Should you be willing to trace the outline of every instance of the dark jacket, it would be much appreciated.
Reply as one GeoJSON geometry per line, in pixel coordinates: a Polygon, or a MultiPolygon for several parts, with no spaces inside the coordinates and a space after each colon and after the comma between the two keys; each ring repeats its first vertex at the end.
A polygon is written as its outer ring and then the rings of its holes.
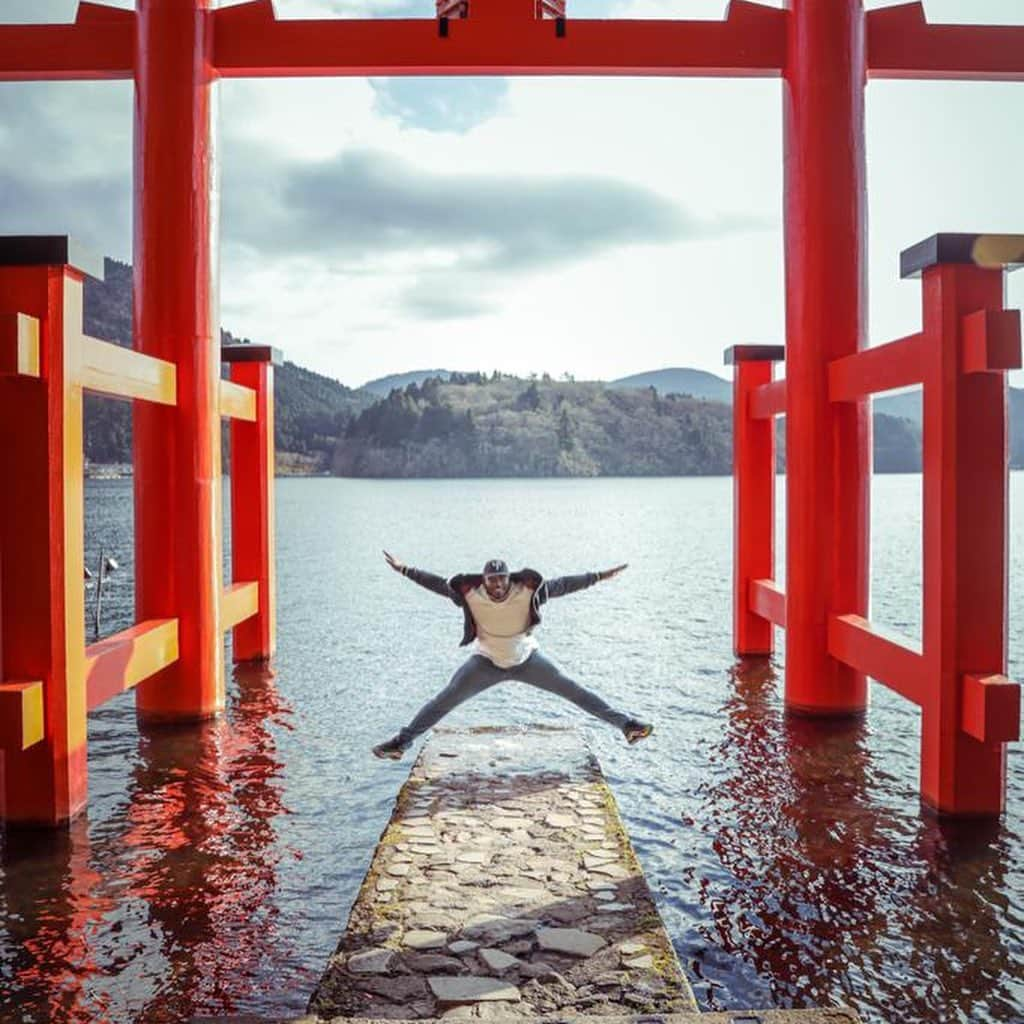
{"type": "MultiPolygon", "coordinates": [[[[476,625],[465,596],[468,592],[482,584],[482,574],[458,574],[447,580],[440,576],[407,566],[402,569],[403,575],[427,589],[450,599],[464,611],[464,631],[460,646],[464,646],[472,642],[476,636],[476,625]]],[[[599,573],[593,572],[545,580],[536,570],[526,568],[510,574],[510,583],[523,583],[533,591],[530,607],[529,624],[531,628],[540,623],[541,619],[539,609],[549,598],[560,597],[591,586],[599,581],[599,573]]]]}

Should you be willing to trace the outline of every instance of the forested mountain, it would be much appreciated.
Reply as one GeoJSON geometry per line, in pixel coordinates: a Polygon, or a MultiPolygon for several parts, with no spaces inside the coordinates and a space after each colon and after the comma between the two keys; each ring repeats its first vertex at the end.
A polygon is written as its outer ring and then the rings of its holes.
{"type": "MultiPolygon", "coordinates": [[[[333,472],[343,476],[396,477],[670,475],[728,475],[732,464],[732,414],[728,404],[672,394],[662,397],[656,389],[614,389],[600,382],[556,381],[547,376],[537,379],[475,373],[451,375],[447,382],[437,377],[397,390],[352,420],[334,455],[333,472]]],[[[914,424],[882,415],[875,418],[875,466],[878,471],[914,471],[920,469],[920,434],[914,424]]],[[[782,469],[783,446],[779,445],[779,464],[782,469]]]]}
{"type": "MultiPolygon", "coordinates": [[[[873,400],[875,432],[875,466],[880,471],[901,471],[920,467],[920,451],[914,459],[910,457],[911,449],[920,447],[920,430],[922,419],[922,396],[919,388],[896,394],[881,394],[873,400]],[[910,421],[899,426],[899,420],[910,421]]],[[[728,380],[703,371],[679,368],[661,370],[638,374],[611,382],[612,386],[621,387],[655,386],[662,395],[672,392],[713,400],[732,402],[732,385],[728,380]]],[[[1010,387],[1009,392],[1009,414],[1011,465],[1015,468],[1024,468],[1024,389],[1010,387]]]]}
{"type": "Polygon", "coordinates": [[[447,382],[435,377],[396,391],[355,418],[335,451],[334,473],[349,476],[559,476],[723,474],[731,471],[731,413],[726,405],[676,396],[663,398],[654,391],[613,390],[600,383],[581,383],[473,373],[452,375],[447,382]]]}
{"type": "MultiPolygon", "coordinates": [[[[279,471],[324,472],[358,476],[551,476],[718,474],[731,472],[731,384],[713,374],[682,368],[665,369],[605,383],[492,374],[421,370],[380,378],[357,390],[286,361],[275,373],[275,429],[279,471]]],[[[875,404],[875,468],[879,471],[917,471],[921,465],[919,395],[882,396],[875,404]],[[883,414],[889,410],[909,413],[906,419],[883,414]]],[[[108,258],[103,282],[85,279],[85,331],[91,335],[128,346],[131,340],[131,267],[108,258]]],[[[86,457],[97,464],[131,461],[130,403],[87,394],[85,404],[86,457]]],[[[1011,459],[1015,467],[1024,467],[1024,390],[1010,389],[1011,459]]],[[[224,331],[224,340],[237,341],[224,331]]]]}

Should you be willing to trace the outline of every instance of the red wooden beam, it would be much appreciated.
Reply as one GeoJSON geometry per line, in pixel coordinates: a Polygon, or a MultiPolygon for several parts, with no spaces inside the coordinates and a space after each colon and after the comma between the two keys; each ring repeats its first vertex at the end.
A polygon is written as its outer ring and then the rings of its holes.
{"type": "Polygon", "coordinates": [[[867,296],[864,10],[862,0],[789,0],[787,64],[783,88],[784,241],[786,345],[786,551],[787,629],[785,697],[787,711],[809,715],[854,715],[863,712],[867,698],[866,678],[829,657],[827,623],[830,614],[868,612],[870,437],[869,409],[864,401],[839,406],[828,400],[828,365],[865,349],[867,296]]]}
{"type": "Polygon", "coordinates": [[[224,656],[221,617],[222,586],[220,360],[216,246],[217,232],[214,70],[212,66],[212,0],[138,0],[138,62],[135,102],[133,333],[137,350],[175,365],[177,406],[133,402],[136,610],[138,619],[179,619],[180,659],[138,686],[136,707],[140,719],[152,722],[193,721],[218,714],[224,706],[224,656]]]}
{"type": "Polygon", "coordinates": [[[852,615],[830,616],[828,628],[828,648],[832,657],[862,673],[877,680],[919,706],[923,706],[928,700],[925,658],[911,649],[903,642],[883,635],[862,616],[852,615]]]}
{"type": "Polygon", "coordinates": [[[748,398],[750,416],[755,419],[768,419],[785,414],[786,402],[786,380],[782,378],[759,386],[752,390],[748,398]]]}
{"type": "Polygon", "coordinates": [[[769,356],[782,354],[776,348],[746,346],[733,348],[726,352],[726,360],[734,363],[733,400],[734,451],[733,468],[733,513],[734,535],[733,566],[733,623],[734,651],[738,656],[771,654],[774,649],[774,635],[770,622],[753,608],[750,583],[755,580],[772,578],[775,572],[775,483],[776,447],[774,423],[769,420],[756,420],[749,414],[750,400],[756,390],[771,381],[774,361],[769,356]],[[754,357],[744,359],[741,351],[754,357]]]}
{"type": "Polygon", "coordinates": [[[784,628],[786,624],[786,593],[780,589],[773,580],[765,579],[750,580],[750,593],[749,598],[751,611],[777,626],[784,628]]]}
{"type": "Polygon", "coordinates": [[[963,683],[962,730],[983,743],[998,742],[1014,742],[1020,738],[1020,685],[1001,675],[981,675],[965,674],[963,683]]]}
{"type": "MultiPolygon", "coordinates": [[[[67,239],[27,239],[18,237],[0,242],[0,309],[18,310],[38,320],[41,377],[0,375],[0,478],[9,482],[0,505],[0,634],[3,646],[3,682],[40,682],[44,740],[5,748],[0,811],[8,822],[52,826],[68,821],[84,806],[87,797],[86,700],[84,677],[83,501],[82,486],[82,390],[74,385],[75,339],[81,331],[83,273],[67,260],[67,239]]],[[[27,691],[7,690],[0,716],[10,710],[8,702],[33,699],[27,691]]]]}
{"type": "Polygon", "coordinates": [[[93,644],[86,648],[86,682],[88,710],[92,710],[175,662],[179,656],[178,639],[178,621],[174,619],[144,621],[93,644]]]}
{"type": "MultiPolygon", "coordinates": [[[[218,11],[216,63],[225,76],[449,74],[587,74],[777,76],[784,65],[786,12],[744,0],[732,0],[726,21],[658,21],[568,20],[564,37],[557,36],[553,19],[465,18],[449,24],[447,38],[441,39],[436,19],[317,19],[277,21],[270,0],[256,0],[218,11]]],[[[1024,81],[1024,26],[929,25],[920,1],[867,12],[867,65],[873,78],[1009,80],[1024,81]]],[[[133,76],[135,60],[134,12],[83,1],[73,25],[0,25],[0,80],[126,79],[133,76]]]]}
{"type": "MultiPolygon", "coordinates": [[[[925,801],[941,813],[999,815],[1006,807],[1006,750],[1001,742],[981,741],[964,729],[966,677],[1007,674],[1009,497],[1007,465],[1007,385],[1004,373],[964,373],[963,320],[980,310],[1001,311],[1005,298],[1005,269],[992,259],[969,259],[983,237],[939,235],[915,247],[923,280],[923,327],[929,341],[926,353],[923,412],[923,462],[922,519],[924,648],[932,668],[928,699],[921,721],[921,792],[925,801]]],[[[1017,263],[1020,246],[1011,246],[1005,255],[1017,263]]]]}
{"type": "Polygon", "coordinates": [[[255,581],[251,586],[257,589],[255,614],[244,621],[237,620],[232,637],[235,661],[263,660],[273,656],[276,644],[276,597],[274,483],[274,350],[265,349],[266,357],[258,362],[251,358],[253,346],[222,346],[221,354],[229,362],[232,381],[251,390],[255,397],[255,415],[252,421],[234,420],[231,425],[231,495],[232,579],[255,581]]]}
{"type": "Polygon", "coordinates": [[[965,373],[998,372],[1022,368],[1020,311],[983,309],[963,317],[963,364],[965,373]]]}
{"type": "Polygon", "coordinates": [[[135,12],[83,1],[79,6],[75,23],[70,25],[0,25],[0,81],[126,79],[133,77],[135,61],[135,12]]]}
{"type": "Polygon", "coordinates": [[[554,20],[510,17],[457,19],[448,24],[443,38],[436,19],[276,19],[271,0],[256,0],[215,11],[214,63],[223,77],[379,75],[585,74],[738,76],[779,76],[785,59],[785,11],[742,0],[731,1],[725,21],[637,20],[569,20],[560,38],[554,20]]]}
{"type": "Polygon", "coordinates": [[[863,350],[832,362],[829,366],[829,397],[832,402],[855,401],[875,393],[921,383],[923,379],[923,357],[924,335],[919,333],[886,344],[863,350]]]}
{"type": "Polygon", "coordinates": [[[869,76],[873,78],[904,79],[951,79],[1024,81],[1024,26],[928,25],[922,2],[914,2],[867,12],[867,60],[869,76]]]}

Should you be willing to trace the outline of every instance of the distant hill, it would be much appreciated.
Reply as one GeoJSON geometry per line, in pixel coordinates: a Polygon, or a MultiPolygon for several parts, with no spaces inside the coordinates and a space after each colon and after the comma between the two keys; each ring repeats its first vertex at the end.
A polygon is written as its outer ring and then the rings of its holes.
{"type": "Polygon", "coordinates": [[[336,447],[333,471],[342,476],[399,477],[534,476],[627,476],[728,474],[731,470],[731,414],[728,406],[675,395],[662,397],[653,389],[611,389],[601,383],[524,379],[500,374],[452,373],[447,381],[434,377],[392,392],[353,420],[336,447]]]}
{"type": "MultiPolygon", "coordinates": [[[[882,413],[908,420],[920,429],[923,419],[922,392],[918,387],[913,390],[893,395],[884,395],[874,399],[873,408],[876,415],[882,413]]],[[[1024,469],[1024,389],[1009,387],[1009,439],[1011,468],[1024,469]]]]}
{"type": "MultiPolygon", "coordinates": [[[[920,468],[920,450],[913,459],[904,452],[902,446],[909,443],[920,449],[920,430],[923,414],[921,389],[917,388],[897,394],[886,394],[876,397],[873,402],[876,455],[876,471],[912,471],[920,468]],[[880,417],[909,420],[912,430],[885,422],[880,417]]],[[[705,371],[685,368],[668,368],[636,374],[610,382],[611,387],[655,387],[660,394],[678,393],[732,404],[732,386],[729,381],[705,371]]],[[[1024,468],[1024,389],[1010,387],[1009,392],[1010,459],[1012,468],[1024,468]]]]}
{"type": "MultiPolygon", "coordinates": [[[[539,379],[499,375],[452,373],[447,380],[432,378],[395,390],[351,421],[335,450],[332,469],[337,475],[378,477],[723,475],[732,472],[732,413],[726,403],[673,394],[662,396],[656,388],[613,388],[601,382],[556,381],[546,375],[539,379]]],[[[920,429],[909,420],[875,415],[875,469],[880,472],[917,472],[921,467],[920,429]]],[[[779,447],[779,468],[784,463],[784,444],[779,447]]]]}
{"type": "Polygon", "coordinates": [[[275,399],[275,442],[279,450],[307,455],[319,454],[323,469],[327,468],[337,440],[342,436],[349,419],[375,402],[375,396],[364,391],[351,389],[333,379],[286,361],[275,369],[274,381],[275,399]]]}
{"type": "MultiPolygon", "coordinates": [[[[730,472],[732,383],[711,373],[690,368],[665,368],[605,382],[554,381],[548,374],[526,380],[508,375],[419,370],[377,378],[357,390],[286,361],[275,373],[275,431],[279,471],[322,472],[331,466],[342,475],[399,476],[528,475],[668,475],[730,472]]],[[[920,468],[920,394],[885,395],[875,402],[875,470],[912,472],[920,468]]],[[[104,282],[85,279],[84,324],[88,334],[127,346],[131,344],[131,266],[107,258],[104,282]]],[[[131,461],[131,404],[87,394],[85,400],[85,447],[88,460],[98,463],[123,463],[131,461]]],[[[1011,465],[1024,469],[1024,389],[1010,389],[1011,465]]],[[[223,340],[238,340],[224,330],[223,340]]]]}
{"type": "Polygon", "coordinates": [[[435,369],[431,370],[419,370],[389,375],[369,381],[362,385],[360,390],[380,396],[386,396],[395,388],[403,389],[410,384],[419,384],[430,378],[439,378],[443,380],[448,380],[452,372],[444,369],[435,369]]]}
{"type": "Polygon", "coordinates": [[[875,412],[906,419],[920,426],[923,418],[922,393],[920,387],[915,389],[897,394],[884,394],[874,398],[872,406],[875,412]]]}
{"type": "MultiPolygon", "coordinates": [[[[922,393],[918,387],[910,391],[894,395],[884,395],[876,398],[873,405],[874,411],[904,418],[920,426],[923,418],[922,393]]],[[[1013,468],[1024,468],[1024,389],[1009,387],[1010,460],[1013,468]]]]}
{"type": "Polygon", "coordinates": [[[673,394],[688,395],[697,398],[715,401],[732,402],[732,382],[705,371],[689,368],[667,368],[659,370],[640,373],[610,381],[609,386],[615,388],[640,388],[655,387],[661,395],[673,394]]]}
{"type": "MultiPolygon", "coordinates": [[[[286,362],[275,371],[275,440],[281,465],[301,467],[305,472],[326,470],[337,439],[351,417],[373,403],[375,395],[349,388],[337,381],[286,362]]],[[[106,258],[104,282],[86,277],[84,293],[84,326],[87,334],[128,347],[132,340],[132,319],[131,266],[106,258]]],[[[85,454],[90,461],[98,463],[126,463],[131,461],[131,407],[128,403],[87,393],[85,397],[85,454]]],[[[227,331],[222,331],[222,341],[248,341],[236,338],[227,331]]]]}

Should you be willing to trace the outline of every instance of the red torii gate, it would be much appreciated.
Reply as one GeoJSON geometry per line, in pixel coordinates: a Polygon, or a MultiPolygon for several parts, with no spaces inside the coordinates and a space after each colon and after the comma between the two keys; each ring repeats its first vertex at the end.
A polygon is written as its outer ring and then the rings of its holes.
{"type": "MultiPolygon", "coordinates": [[[[141,621],[177,620],[178,657],[138,683],[138,712],[143,719],[193,719],[217,713],[224,701],[221,631],[232,619],[220,590],[219,471],[220,362],[216,281],[216,166],[211,98],[219,78],[254,76],[564,74],[779,77],[784,78],[787,378],[767,405],[786,414],[789,506],[787,596],[767,594],[768,604],[783,602],[788,631],[786,705],[809,714],[859,713],[866,704],[865,663],[838,658],[828,636],[834,617],[863,616],[867,611],[869,427],[865,388],[836,401],[829,390],[833,364],[863,350],[866,336],[864,88],[868,77],[1024,80],[1024,28],[928,24],[920,2],[865,13],[862,0],[790,0],[786,11],[733,0],[723,21],[570,20],[554,0],[442,0],[436,20],[277,20],[270,0],[213,10],[210,0],[137,0],[135,12],[83,1],[73,25],[0,26],[0,80],[135,79],[134,333],[136,353],[175,371],[176,401],[138,403],[135,412],[137,618],[141,621]]],[[[71,817],[86,802],[85,703],[80,664],[52,639],[78,627],[61,597],[37,623],[17,618],[15,579],[4,569],[0,632],[27,631],[40,649],[32,698],[6,662],[0,696],[6,722],[8,819],[55,823],[71,817]],[[29,732],[39,741],[22,751],[29,732]]],[[[924,797],[944,811],[999,813],[1004,777],[987,754],[982,780],[972,777],[977,762],[969,750],[953,762],[960,786],[923,784],[924,797]]],[[[27,345],[24,319],[0,336],[0,374],[18,372],[27,345]]],[[[64,479],[37,480],[33,497],[50,509],[51,543],[68,528],[52,497],[63,493],[64,479]]],[[[264,494],[252,514],[267,598],[270,501],[264,494]]],[[[273,644],[272,610],[261,604],[262,635],[248,653],[266,656],[273,644]]],[[[12,512],[0,506],[5,562],[14,540],[12,512]]],[[[16,282],[2,292],[7,313],[21,314],[16,282]]],[[[989,714],[988,692],[1008,693],[1007,684],[983,688],[979,715],[989,714]]],[[[70,258],[54,268],[73,283],[81,278],[70,258]]],[[[1002,665],[976,666],[987,675],[1005,671],[1005,586],[1002,665]]],[[[45,321],[43,350],[62,351],[45,321]]],[[[36,554],[46,566],[55,552],[41,541],[36,554]]],[[[59,416],[50,438],[68,444],[59,416]]],[[[73,317],[60,302],[55,318],[73,317]]]]}

